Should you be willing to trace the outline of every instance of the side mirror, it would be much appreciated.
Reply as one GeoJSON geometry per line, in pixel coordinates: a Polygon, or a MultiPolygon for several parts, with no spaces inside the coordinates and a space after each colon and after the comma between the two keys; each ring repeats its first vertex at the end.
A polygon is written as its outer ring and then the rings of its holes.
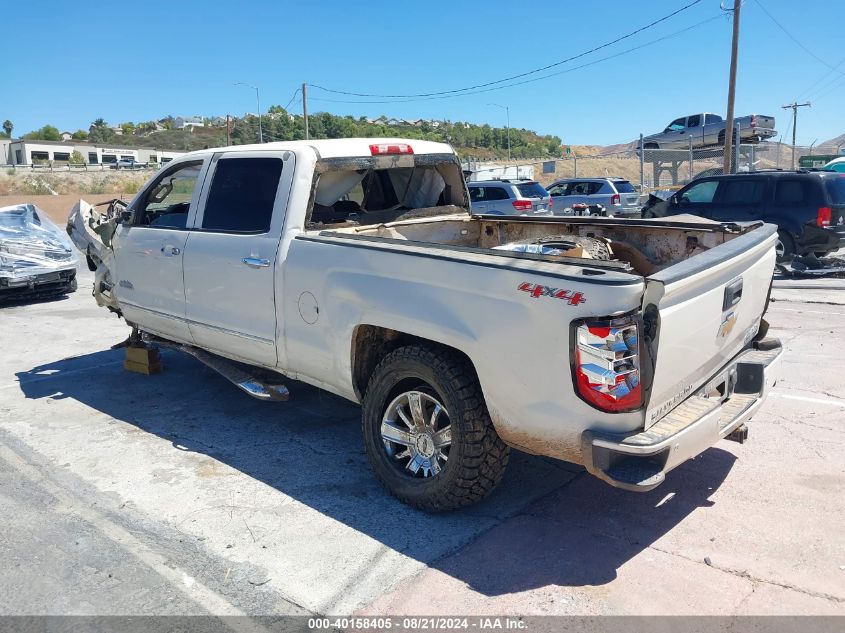
{"type": "Polygon", "coordinates": [[[135,220],[135,214],[134,210],[127,208],[120,213],[118,217],[118,223],[121,224],[130,225],[134,224],[135,220]]]}

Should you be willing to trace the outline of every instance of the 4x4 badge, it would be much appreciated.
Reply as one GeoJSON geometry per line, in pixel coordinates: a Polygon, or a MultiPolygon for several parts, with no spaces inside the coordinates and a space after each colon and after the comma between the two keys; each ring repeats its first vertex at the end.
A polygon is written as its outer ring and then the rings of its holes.
{"type": "Polygon", "coordinates": [[[533,298],[544,297],[549,297],[567,301],[569,304],[575,306],[587,301],[584,295],[580,292],[535,284],[528,282],[523,282],[518,285],[518,290],[529,293],[533,298]]]}

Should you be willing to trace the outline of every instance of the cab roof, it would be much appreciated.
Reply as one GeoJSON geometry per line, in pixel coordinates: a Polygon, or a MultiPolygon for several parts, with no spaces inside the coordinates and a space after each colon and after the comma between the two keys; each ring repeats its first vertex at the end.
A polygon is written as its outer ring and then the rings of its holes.
{"type": "Polygon", "coordinates": [[[397,143],[409,145],[415,155],[428,154],[456,154],[451,146],[445,143],[414,139],[372,137],[368,138],[321,139],[307,140],[274,142],[259,144],[240,145],[205,149],[192,152],[184,156],[196,156],[219,152],[278,151],[288,150],[293,151],[304,148],[312,148],[320,158],[333,158],[371,156],[370,144],[390,144],[397,143]]]}

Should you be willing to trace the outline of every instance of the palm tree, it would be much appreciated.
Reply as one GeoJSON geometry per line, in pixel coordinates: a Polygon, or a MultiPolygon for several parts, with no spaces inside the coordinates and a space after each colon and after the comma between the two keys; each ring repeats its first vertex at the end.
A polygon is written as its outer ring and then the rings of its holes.
{"type": "Polygon", "coordinates": [[[4,131],[9,138],[11,138],[13,129],[13,123],[9,120],[8,119],[3,122],[2,126],[4,131]]]}

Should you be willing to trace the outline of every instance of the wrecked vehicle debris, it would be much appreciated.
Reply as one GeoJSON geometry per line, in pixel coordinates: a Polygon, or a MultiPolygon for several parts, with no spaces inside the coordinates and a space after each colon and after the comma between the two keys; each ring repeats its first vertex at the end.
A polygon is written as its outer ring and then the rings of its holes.
{"type": "Polygon", "coordinates": [[[782,346],[761,327],[775,262],[776,227],[762,222],[723,223],[692,216],[643,221],[608,217],[505,216],[473,214],[459,159],[448,145],[418,139],[338,139],[273,143],[202,150],[174,159],[148,182],[124,210],[114,203],[99,211],[81,200],[70,215],[68,233],[95,270],[95,300],[123,316],[139,340],[192,354],[255,398],[278,400],[287,393],[278,376],[300,380],[362,404],[364,446],[375,475],[391,494],[418,508],[436,512],[469,505],[489,494],[503,477],[510,447],[581,464],[610,485],[634,491],[649,491],[665,480],[665,474],[746,424],[765,399],[782,346]]]}
{"type": "Polygon", "coordinates": [[[75,291],[77,287],[76,274],[77,258],[70,240],[49,218],[44,211],[31,204],[21,204],[0,208],[0,303],[29,299],[37,299],[57,296],[75,291]]]}
{"type": "Polygon", "coordinates": [[[832,256],[819,258],[813,254],[796,257],[791,261],[787,263],[778,263],[777,268],[784,276],[793,278],[826,277],[845,278],[845,258],[833,257],[832,256]]]}

